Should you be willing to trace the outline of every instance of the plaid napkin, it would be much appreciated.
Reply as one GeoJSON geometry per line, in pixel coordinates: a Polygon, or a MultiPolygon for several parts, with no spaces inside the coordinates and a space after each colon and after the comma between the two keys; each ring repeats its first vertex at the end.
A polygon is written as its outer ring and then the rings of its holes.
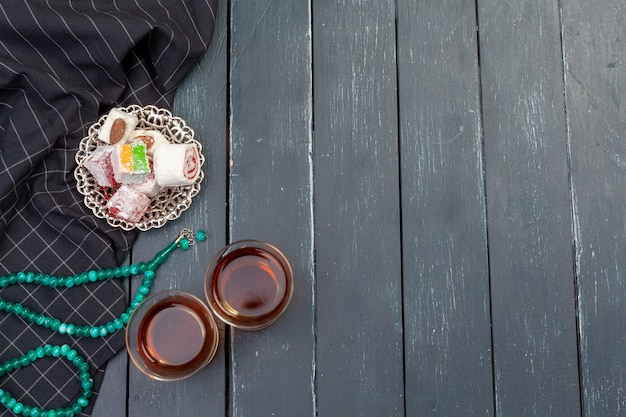
{"type": "MultiPolygon", "coordinates": [[[[135,104],[170,108],[175,88],[207,48],[213,33],[217,0],[131,0],[119,2],[70,0],[55,1],[1,0],[0,5],[0,275],[23,271],[43,272],[54,275],[71,275],[91,269],[107,268],[122,264],[137,234],[113,228],[90,213],[75,188],[74,156],[89,125],[112,107],[135,104]]],[[[118,282],[109,281],[61,290],[30,285],[14,286],[0,291],[0,297],[72,323],[101,324],[119,315],[126,308],[127,298],[118,282]]],[[[122,331],[101,340],[63,336],[29,324],[17,317],[0,312],[0,361],[14,358],[46,343],[69,344],[85,356],[92,365],[97,393],[106,361],[124,346],[122,331]]],[[[0,379],[0,387],[11,392],[21,402],[48,408],[64,406],[77,398],[80,388],[74,369],[63,360],[48,358],[0,379]]],[[[14,415],[1,406],[0,417],[14,415]]],[[[82,414],[89,415],[91,407],[82,414]]]]}

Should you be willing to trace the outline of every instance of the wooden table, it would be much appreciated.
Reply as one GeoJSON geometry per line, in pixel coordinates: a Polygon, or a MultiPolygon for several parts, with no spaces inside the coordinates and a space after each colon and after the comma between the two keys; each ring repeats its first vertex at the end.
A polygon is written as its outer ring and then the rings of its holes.
{"type": "Polygon", "coordinates": [[[140,236],[132,255],[133,262],[148,259],[184,227],[207,229],[211,238],[185,255],[175,254],[161,270],[155,289],[178,288],[202,296],[203,271],[212,255],[227,242],[249,237],[269,241],[283,250],[294,265],[297,289],[286,313],[272,327],[253,333],[222,327],[223,338],[216,359],[197,375],[176,383],[157,383],[137,372],[122,351],[110,364],[93,416],[227,416],[231,417],[372,416],[626,416],[626,175],[626,102],[626,8],[621,0],[521,0],[231,1],[221,0],[218,27],[209,52],[178,92],[174,112],[193,126],[207,158],[202,192],[179,220],[140,236]]]}

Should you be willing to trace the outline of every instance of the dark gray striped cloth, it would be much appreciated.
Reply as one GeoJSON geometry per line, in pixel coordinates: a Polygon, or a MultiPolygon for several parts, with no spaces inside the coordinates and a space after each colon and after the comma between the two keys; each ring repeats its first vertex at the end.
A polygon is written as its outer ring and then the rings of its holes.
{"type": "MultiPolygon", "coordinates": [[[[73,176],[75,152],[89,125],[113,106],[135,104],[169,108],[176,87],[207,48],[213,33],[217,0],[36,0],[1,0],[0,5],[0,275],[21,271],[43,272],[56,275],[69,275],[95,268],[107,268],[123,263],[136,235],[113,228],[95,217],[84,206],[73,176]]],[[[117,282],[105,282],[60,290],[24,285],[1,290],[0,297],[22,303],[35,311],[47,313],[68,322],[99,324],[119,315],[126,307],[126,296],[117,282]]],[[[0,313],[0,361],[13,358],[45,343],[70,344],[89,359],[96,370],[94,392],[98,389],[106,361],[123,347],[123,333],[119,332],[104,339],[89,340],[57,335],[30,325],[11,315],[0,313]]],[[[8,376],[0,377],[0,387],[13,393],[19,401],[47,408],[59,407],[75,400],[80,390],[74,371],[61,360],[46,359],[8,376]]],[[[11,416],[11,412],[0,407],[0,416],[11,416]]],[[[89,415],[93,402],[82,414],[89,415]]]]}

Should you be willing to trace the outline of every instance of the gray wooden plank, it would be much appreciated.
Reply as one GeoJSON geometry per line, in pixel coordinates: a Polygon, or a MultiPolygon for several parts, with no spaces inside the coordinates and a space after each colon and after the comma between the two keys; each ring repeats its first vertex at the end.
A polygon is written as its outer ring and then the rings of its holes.
{"type": "Polygon", "coordinates": [[[314,151],[317,284],[317,398],[319,415],[382,416],[404,416],[403,351],[398,142],[395,35],[395,1],[340,1],[334,0],[313,2],[314,88],[314,151]]]}
{"type": "Polygon", "coordinates": [[[229,186],[230,240],[251,238],[267,241],[282,250],[290,261],[294,270],[294,295],[286,312],[270,327],[255,332],[231,329],[231,416],[315,416],[314,385],[315,355],[313,289],[313,245],[311,141],[312,137],[311,48],[310,7],[308,2],[286,0],[274,1],[231,1],[230,118],[231,133],[230,154],[231,161],[229,186]]]}
{"type": "Polygon", "coordinates": [[[565,126],[563,73],[558,6],[557,0],[544,2],[484,0],[479,2],[479,28],[484,127],[490,268],[491,275],[496,416],[576,416],[581,414],[580,405],[571,223],[571,209],[569,204],[567,142],[565,126]]]}
{"type": "Polygon", "coordinates": [[[118,417],[126,416],[127,374],[129,360],[125,350],[123,350],[107,362],[104,378],[97,396],[91,415],[95,417],[101,416],[118,417]]]}
{"type": "Polygon", "coordinates": [[[624,236],[626,221],[625,165],[626,146],[624,139],[626,112],[623,103],[623,94],[626,89],[626,70],[623,65],[626,58],[626,48],[622,42],[626,37],[626,9],[622,1],[604,0],[592,3],[576,0],[562,1],[562,12],[569,141],[570,140],[572,196],[574,211],[579,314],[581,367],[584,416],[626,416],[626,394],[623,388],[626,383],[626,365],[623,347],[626,343],[626,313],[624,272],[626,268],[626,242],[624,236]]]}
{"type": "MultiPolygon", "coordinates": [[[[226,210],[223,199],[226,194],[226,146],[227,72],[227,0],[221,0],[219,4],[218,21],[211,45],[199,64],[180,86],[174,104],[173,113],[185,119],[188,125],[194,129],[196,139],[202,143],[206,161],[203,168],[205,176],[200,193],[196,196],[190,208],[178,219],[168,223],[161,229],[151,230],[140,235],[133,250],[133,262],[147,261],[178,236],[179,231],[186,227],[193,230],[204,229],[210,234],[208,240],[197,244],[185,252],[178,249],[158,271],[152,291],[174,288],[190,292],[204,300],[203,283],[205,270],[211,257],[223,244],[226,238],[226,210]]],[[[225,350],[223,340],[213,361],[198,373],[187,379],[175,382],[159,382],[151,380],[131,365],[129,372],[128,416],[185,415],[189,416],[210,415],[226,415],[227,389],[224,373],[226,366],[225,350]]]]}
{"type": "Polygon", "coordinates": [[[440,415],[494,415],[492,372],[491,333],[485,199],[483,171],[478,51],[474,2],[456,0],[426,2],[398,1],[398,57],[401,146],[403,266],[407,416],[440,415]]]}

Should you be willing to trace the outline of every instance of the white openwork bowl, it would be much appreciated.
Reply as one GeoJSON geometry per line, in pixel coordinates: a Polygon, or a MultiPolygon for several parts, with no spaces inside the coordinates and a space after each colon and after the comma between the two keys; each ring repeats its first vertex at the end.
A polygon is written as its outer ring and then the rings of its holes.
{"type": "MultiPolygon", "coordinates": [[[[77,189],[84,197],[84,204],[92,210],[95,216],[105,219],[110,225],[127,230],[138,229],[142,231],[161,227],[168,221],[177,219],[190,206],[193,197],[199,193],[204,174],[201,168],[199,178],[192,184],[185,186],[164,188],[159,194],[152,199],[150,206],[141,221],[137,223],[131,223],[110,215],[106,207],[107,202],[115,190],[111,188],[98,186],[90,172],[83,165],[83,161],[99,146],[105,144],[97,138],[100,129],[106,119],[107,115],[103,115],[97,122],[90,126],[87,136],[81,140],[75,159],[78,165],[74,172],[77,183],[77,189]]],[[[204,163],[205,159],[202,153],[202,145],[194,139],[194,130],[188,127],[183,119],[172,115],[170,111],[152,106],[143,107],[135,105],[131,105],[120,109],[138,116],[139,122],[136,129],[153,130],[158,130],[172,143],[191,143],[197,147],[200,158],[200,168],[204,163]]]]}

